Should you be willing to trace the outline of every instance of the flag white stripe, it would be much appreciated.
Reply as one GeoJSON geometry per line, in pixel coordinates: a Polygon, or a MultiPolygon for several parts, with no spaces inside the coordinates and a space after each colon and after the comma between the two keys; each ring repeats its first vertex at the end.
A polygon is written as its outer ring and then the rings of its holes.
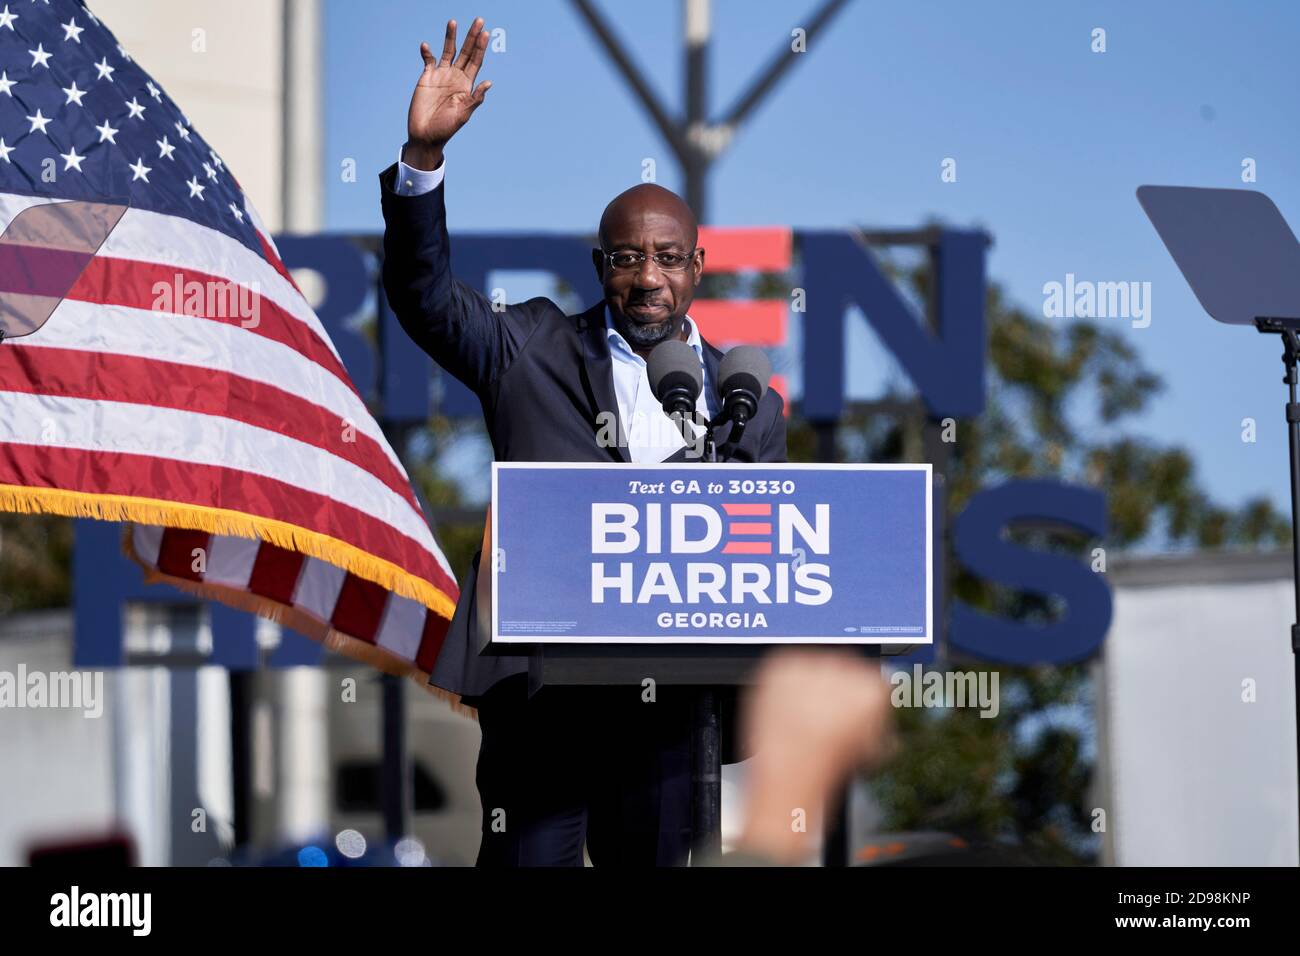
{"type": "Polygon", "coordinates": [[[406,659],[414,660],[418,655],[426,613],[425,606],[397,594],[390,594],[383,615],[376,642],[380,646],[406,659]]]}
{"type": "Polygon", "coordinates": [[[132,526],[133,546],[138,557],[147,564],[157,567],[164,528],[157,526],[149,526],[136,524],[132,526]]]}
{"type": "MultiPolygon", "coordinates": [[[[292,600],[294,605],[312,614],[325,623],[330,623],[346,574],[343,569],[308,556],[304,563],[292,600]]],[[[390,593],[389,599],[395,596],[390,593]]]]}
{"type": "Polygon", "coordinates": [[[182,219],[141,209],[128,209],[101,248],[100,255],[196,270],[225,278],[238,276],[241,284],[255,289],[302,323],[338,358],[338,354],[315,312],[294,286],[258,253],[234,239],[216,230],[182,219]]]}
{"type": "Polygon", "coordinates": [[[317,405],[334,416],[341,436],[345,420],[353,423],[356,430],[375,440],[401,476],[407,477],[404,468],[361,399],[335,376],[290,347],[241,327],[192,316],[67,300],[63,302],[49,322],[34,334],[3,343],[5,348],[65,348],[173,362],[202,369],[230,373],[282,389],[317,405]]]}
{"type": "Polygon", "coordinates": [[[386,523],[441,559],[426,522],[396,493],[368,471],[320,449],[272,431],[225,418],[188,411],[135,404],[0,391],[7,415],[0,419],[0,441],[97,451],[143,454],[196,464],[231,468],[274,479],[341,502],[386,523]]]}
{"type": "MultiPolygon", "coordinates": [[[[131,207],[127,210],[99,251],[99,255],[194,270],[224,278],[239,276],[241,284],[255,289],[304,325],[338,358],[337,351],[311,307],[293,286],[256,252],[225,234],[195,222],[131,207]]],[[[0,193],[0,233],[20,211],[31,207],[65,200],[0,193]]]]}
{"type": "Polygon", "coordinates": [[[212,535],[208,545],[204,580],[242,589],[247,589],[261,542],[255,539],[226,535],[212,535]]]}
{"type": "Polygon", "coordinates": [[[28,208],[53,202],[63,202],[67,200],[0,192],[0,234],[19,213],[28,208]]]}

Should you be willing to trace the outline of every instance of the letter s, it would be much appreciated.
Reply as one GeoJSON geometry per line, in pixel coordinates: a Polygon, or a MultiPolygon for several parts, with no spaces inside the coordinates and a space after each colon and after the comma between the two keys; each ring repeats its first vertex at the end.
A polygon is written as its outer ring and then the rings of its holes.
{"type": "Polygon", "coordinates": [[[1062,555],[1032,550],[1003,539],[1002,530],[1010,524],[1063,525],[1095,537],[1104,536],[1107,524],[1105,496],[1095,490],[1048,481],[1012,481],[977,494],[953,524],[953,551],[958,562],[982,578],[1036,594],[1061,596],[1069,607],[1064,619],[1048,626],[1036,626],[994,617],[954,599],[948,640],[953,647],[986,660],[1018,664],[1075,662],[1093,654],[1102,645],[1112,617],[1112,596],[1104,575],[1062,555]]]}

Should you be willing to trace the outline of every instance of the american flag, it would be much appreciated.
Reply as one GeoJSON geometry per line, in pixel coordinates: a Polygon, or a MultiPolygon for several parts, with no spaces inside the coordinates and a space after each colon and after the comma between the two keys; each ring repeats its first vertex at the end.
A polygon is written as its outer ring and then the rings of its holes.
{"type": "Polygon", "coordinates": [[[434,665],[458,596],[457,586],[398,459],[346,373],[335,348],[281,261],[274,244],[228,168],[175,104],[80,1],[0,0],[0,325],[10,336],[0,342],[0,509],[129,521],[125,547],[150,577],[270,617],[384,670],[425,678],[434,665]]]}

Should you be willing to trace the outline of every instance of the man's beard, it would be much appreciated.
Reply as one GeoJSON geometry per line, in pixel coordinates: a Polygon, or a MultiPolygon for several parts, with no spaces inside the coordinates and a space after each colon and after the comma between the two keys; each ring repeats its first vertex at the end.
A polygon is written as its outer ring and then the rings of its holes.
{"type": "Polygon", "coordinates": [[[675,319],[671,317],[659,323],[642,324],[625,317],[626,327],[623,333],[633,347],[652,347],[672,337],[674,333],[675,319]]]}

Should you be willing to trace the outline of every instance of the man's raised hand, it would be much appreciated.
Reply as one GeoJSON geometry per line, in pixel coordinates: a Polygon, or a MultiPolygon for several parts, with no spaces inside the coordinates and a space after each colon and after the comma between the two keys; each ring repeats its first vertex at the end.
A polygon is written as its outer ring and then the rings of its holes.
{"type": "Polygon", "coordinates": [[[436,61],[428,44],[422,41],[420,50],[425,66],[413,93],[408,113],[408,141],[403,153],[404,162],[417,168],[432,170],[441,164],[443,147],[483,102],[492,81],[485,81],[474,88],[474,81],[482,64],[488,40],[483,18],[474,19],[458,56],[456,52],[457,21],[448,20],[441,59],[436,61]]]}

